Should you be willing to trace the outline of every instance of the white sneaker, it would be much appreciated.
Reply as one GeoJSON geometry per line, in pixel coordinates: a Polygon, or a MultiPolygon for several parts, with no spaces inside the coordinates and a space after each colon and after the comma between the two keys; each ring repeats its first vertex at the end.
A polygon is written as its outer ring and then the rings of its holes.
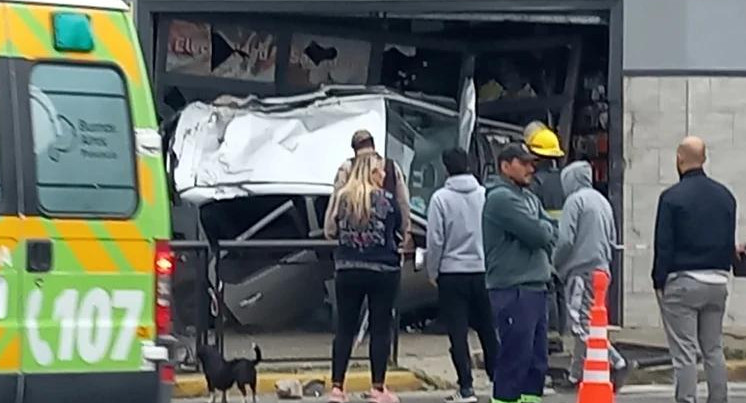
{"type": "Polygon", "coordinates": [[[461,391],[458,391],[452,395],[445,398],[445,403],[477,403],[478,399],[472,390],[470,394],[463,393],[463,395],[461,391]]]}

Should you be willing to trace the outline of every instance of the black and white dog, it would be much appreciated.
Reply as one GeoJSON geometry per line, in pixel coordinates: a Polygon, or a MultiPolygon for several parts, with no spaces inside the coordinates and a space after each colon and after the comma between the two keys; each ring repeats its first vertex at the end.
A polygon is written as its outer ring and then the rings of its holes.
{"type": "Polygon", "coordinates": [[[205,345],[198,347],[197,354],[202,366],[210,395],[208,403],[216,403],[216,390],[222,391],[222,403],[227,403],[227,397],[228,391],[235,383],[242,395],[244,403],[248,403],[248,397],[246,387],[248,385],[252,392],[252,401],[256,403],[257,372],[256,367],[262,360],[262,354],[260,348],[255,344],[251,344],[256,356],[253,360],[242,358],[230,360],[225,360],[215,347],[205,345]]]}

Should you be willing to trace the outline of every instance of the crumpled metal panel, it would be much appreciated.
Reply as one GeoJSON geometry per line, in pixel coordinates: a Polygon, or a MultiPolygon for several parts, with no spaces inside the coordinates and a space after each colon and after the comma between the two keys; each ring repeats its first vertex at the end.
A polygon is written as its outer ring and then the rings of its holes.
{"type": "Polygon", "coordinates": [[[336,172],[341,162],[353,156],[349,141],[356,130],[365,129],[371,132],[381,153],[385,144],[386,128],[385,97],[378,95],[363,95],[343,98],[331,98],[313,102],[307,105],[277,112],[267,112],[243,106],[217,106],[199,102],[190,104],[181,113],[171,148],[177,162],[173,174],[175,187],[182,199],[198,205],[208,201],[260,194],[330,194],[336,172]]]}

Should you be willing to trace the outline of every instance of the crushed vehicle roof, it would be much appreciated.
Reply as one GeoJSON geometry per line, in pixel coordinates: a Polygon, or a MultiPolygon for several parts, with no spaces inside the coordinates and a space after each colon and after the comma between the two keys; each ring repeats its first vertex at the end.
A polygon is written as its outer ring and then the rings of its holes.
{"type": "MultiPolygon", "coordinates": [[[[327,195],[331,192],[335,174],[340,163],[351,156],[350,137],[357,130],[366,129],[372,133],[377,151],[400,162],[405,172],[420,175],[438,161],[444,144],[459,139],[459,111],[400,94],[384,87],[346,86],[326,86],[317,91],[294,96],[274,97],[249,96],[244,98],[224,95],[210,103],[192,102],[165,124],[168,147],[169,170],[175,191],[181,199],[199,205],[207,202],[256,195],[327,195]],[[403,121],[398,108],[403,107],[426,121],[436,120],[431,126],[403,121]],[[391,128],[400,127],[403,134],[392,134],[391,128]]],[[[475,132],[489,141],[505,143],[522,135],[522,126],[478,118],[475,132]]]]}

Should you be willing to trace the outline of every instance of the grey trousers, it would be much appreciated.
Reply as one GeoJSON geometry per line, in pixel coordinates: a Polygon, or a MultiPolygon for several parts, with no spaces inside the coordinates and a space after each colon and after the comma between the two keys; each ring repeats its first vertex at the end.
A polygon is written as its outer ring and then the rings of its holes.
{"type": "Polygon", "coordinates": [[[723,319],[728,292],[726,284],[710,284],[701,282],[685,275],[669,278],[662,296],[658,294],[658,300],[673,362],[675,381],[675,399],[677,403],[697,403],[696,393],[698,373],[697,366],[697,354],[698,346],[702,353],[708,388],[708,403],[727,403],[727,373],[722,340],[723,319]]]}
{"type": "MultiPolygon", "coordinates": [[[[583,368],[587,350],[586,342],[589,335],[590,317],[590,310],[593,304],[594,296],[594,292],[592,282],[592,273],[584,273],[586,274],[572,276],[567,279],[565,294],[571,330],[574,337],[574,346],[570,368],[570,377],[572,381],[577,381],[582,380],[583,368]]],[[[609,349],[609,357],[612,368],[618,369],[626,364],[624,359],[614,346],[610,344],[609,349]]]]}

